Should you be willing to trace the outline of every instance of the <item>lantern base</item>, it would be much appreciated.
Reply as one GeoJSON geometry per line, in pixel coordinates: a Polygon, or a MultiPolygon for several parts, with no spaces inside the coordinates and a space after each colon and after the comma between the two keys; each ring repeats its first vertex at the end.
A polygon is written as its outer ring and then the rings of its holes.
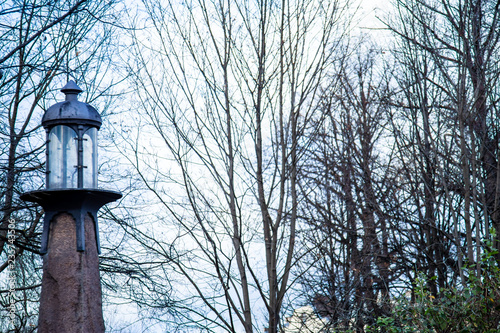
{"type": "Polygon", "coordinates": [[[45,214],[41,243],[40,254],[47,254],[50,226],[50,222],[57,214],[66,212],[74,217],[76,224],[76,231],[77,251],[85,251],[84,220],[86,215],[90,214],[94,221],[96,241],[98,253],[100,254],[100,249],[97,216],[97,211],[104,205],[122,198],[122,194],[118,192],[99,189],[52,189],[33,191],[22,194],[20,198],[25,201],[34,202],[39,204],[43,207],[45,214]]]}

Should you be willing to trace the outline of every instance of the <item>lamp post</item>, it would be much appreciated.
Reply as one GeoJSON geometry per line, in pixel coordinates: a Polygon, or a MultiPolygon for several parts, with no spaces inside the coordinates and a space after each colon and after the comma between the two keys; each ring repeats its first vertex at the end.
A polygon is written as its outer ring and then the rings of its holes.
{"type": "Polygon", "coordinates": [[[98,255],[100,251],[97,212],[102,206],[121,197],[119,192],[98,189],[97,184],[97,134],[102,122],[98,111],[88,104],[78,101],[77,97],[82,91],[73,81],[69,81],[61,90],[66,96],[66,100],[49,107],[41,121],[46,133],[46,189],[24,193],[20,199],[41,204],[45,213],[40,252],[43,256],[43,271],[38,332],[104,332],[104,323],[102,313],[102,300],[99,273],[99,262],[98,255]]]}

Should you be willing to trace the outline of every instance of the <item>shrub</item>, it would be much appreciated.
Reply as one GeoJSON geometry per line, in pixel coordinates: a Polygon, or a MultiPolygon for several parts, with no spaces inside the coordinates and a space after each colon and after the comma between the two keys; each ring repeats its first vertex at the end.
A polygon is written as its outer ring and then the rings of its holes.
{"type": "Polygon", "coordinates": [[[397,301],[391,316],[378,318],[376,325],[369,327],[366,332],[434,332],[438,333],[457,332],[479,332],[483,333],[494,332],[500,332],[500,269],[495,258],[499,251],[491,250],[491,242],[487,242],[481,261],[481,272],[480,277],[476,277],[476,267],[472,265],[464,267],[464,273],[468,278],[468,284],[463,288],[453,288],[442,290],[440,295],[437,299],[430,293],[426,286],[428,281],[422,273],[415,283],[415,300],[412,304],[407,298],[397,301]]]}

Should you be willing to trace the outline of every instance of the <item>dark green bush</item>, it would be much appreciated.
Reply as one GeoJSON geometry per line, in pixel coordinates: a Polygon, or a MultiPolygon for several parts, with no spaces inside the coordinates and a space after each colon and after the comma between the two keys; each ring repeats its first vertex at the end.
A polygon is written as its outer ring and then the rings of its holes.
{"type": "Polygon", "coordinates": [[[468,280],[467,286],[460,288],[454,288],[443,290],[437,299],[427,289],[428,280],[421,274],[415,283],[415,301],[411,302],[406,298],[398,300],[395,305],[391,316],[378,318],[376,325],[369,327],[366,332],[434,332],[439,333],[478,332],[483,333],[500,332],[500,271],[496,258],[498,251],[491,249],[491,242],[487,242],[481,261],[481,272],[479,277],[476,276],[476,265],[464,267],[464,273],[468,280]]]}

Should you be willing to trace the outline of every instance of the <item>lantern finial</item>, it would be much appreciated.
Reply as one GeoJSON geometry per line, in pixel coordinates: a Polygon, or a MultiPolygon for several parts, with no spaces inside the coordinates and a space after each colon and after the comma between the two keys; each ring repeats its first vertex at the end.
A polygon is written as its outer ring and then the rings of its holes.
{"type": "Polygon", "coordinates": [[[78,95],[79,94],[84,91],[72,80],[70,80],[62,89],[61,87],[61,92],[63,92],[66,96],[66,101],[76,99],[78,95]]]}

